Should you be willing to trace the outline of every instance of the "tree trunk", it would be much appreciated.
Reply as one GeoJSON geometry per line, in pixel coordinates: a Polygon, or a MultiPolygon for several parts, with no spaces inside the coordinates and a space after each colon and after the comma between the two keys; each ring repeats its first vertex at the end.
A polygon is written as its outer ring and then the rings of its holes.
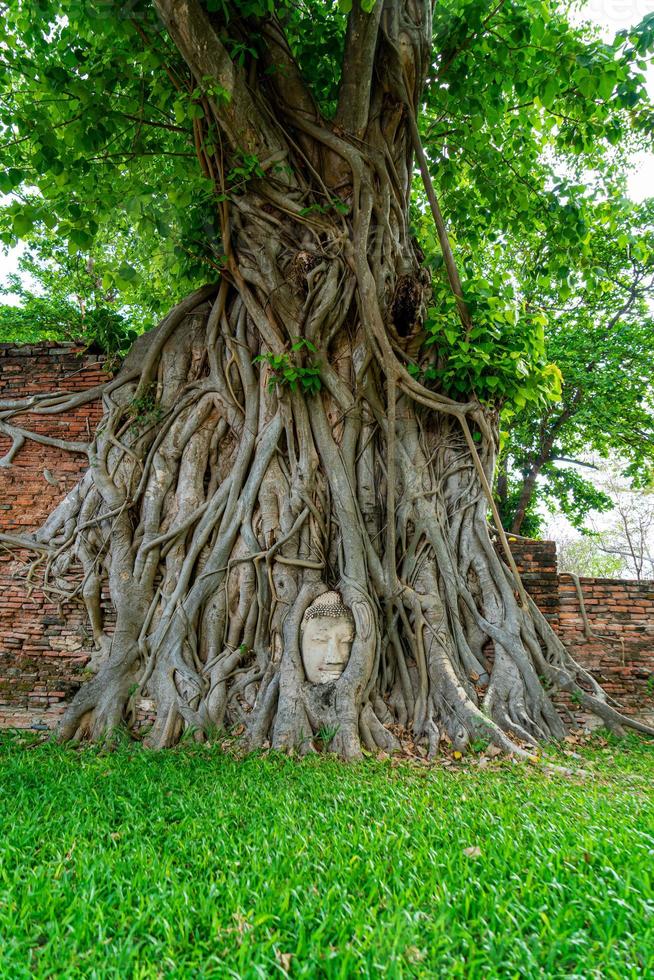
{"type": "MultiPolygon", "coordinates": [[[[245,185],[219,204],[227,264],[219,282],[193,294],[136,344],[117,378],[102,391],[106,413],[89,452],[90,470],[36,535],[36,547],[47,547],[46,582],[68,591],[77,575],[97,646],[93,676],[78,692],[61,723],[60,738],[101,737],[124,721],[131,722],[136,696],[153,698],[157,716],[148,741],[157,748],[171,745],[189,728],[205,733],[241,725],[248,746],[310,752],[320,743],[350,760],[366,749],[392,751],[406,729],[433,754],[444,736],[460,750],[478,737],[520,754],[526,744],[565,732],[546,687],[566,689],[615,729],[624,721],[589,675],[575,663],[494,551],[486,521],[488,502],[481,481],[492,482],[497,444],[496,419],[473,401],[461,405],[422,386],[407,369],[418,362],[429,282],[407,227],[413,152],[408,113],[415,113],[430,55],[430,7],[388,3],[370,19],[355,5],[348,37],[340,106],[333,126],[322,121],[295,74],[293,63],[272,22],[277,61],[288,55],[287,71],[272,74],[255,99],[224,51],[199,3],[158,3],[171,35],[197,78],[214,77],[232,94],[226,108],[205,97],[207,115],[220,125],[233,160],[243,147],[260,161],[245,185]],[[107,588],[116,624],[107,629],[99,596],[107,588]],[[264,97],[280,111],[262,112],[264,97]]],[[[200,139],[201,162],[221,186],[226,160],[207,156],[200,139]]]]}
{"type": "Polygon", "coordinates": [[[544,464],[547,460],[541,461],[541,457],[537,457],[539,458],[532,462],[527,473],[524,477],[510,529],[513,534],[520,534],[527,511],[532,501],[538,477],[544,464]]]}

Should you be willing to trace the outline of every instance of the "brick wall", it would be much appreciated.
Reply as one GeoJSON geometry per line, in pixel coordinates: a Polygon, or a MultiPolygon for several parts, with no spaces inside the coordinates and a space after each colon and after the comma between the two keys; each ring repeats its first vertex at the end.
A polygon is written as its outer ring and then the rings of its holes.
{"type": "Polygon", "coordinates": [[[551,541],[539,541],[509,536],[509,544],[518,565],[525,588],[554,628],[558,628],[559,618],[559,579],[558,574],[556,544],[551,541]]]}
{"type": "MultiPolygon", "coordinates": [[[[555,543],[511,537],[510,542],[528,591],[578,660],[593,673],[626,710],[654,720],[654,581],[641,583],[620,580],[580,579],[581,587],[592,636],[586,636],[574,581],[567,575],[558,576],[555,543]]],[[[26,554],[0,551],[0,727],[51,727],[82,680],[90,654],[91,640],[84,611],[80,605],[48,603],[37,587],[30,591],[20,576],[26,554]]],[[[0,467],[0,529],[18,535],[37,528],[85,470],[86,458],[27,441],[10,468],[0,467]]],[[[0,399],[53,390],[79,391],[105,381],[101,356],[91,355],[68,343],[17,347],[0,343],[0,399]]],[[[29,427],[39,432],[71,441],[85,442],[99,420],[100,405],[92,403],[60,416],[29,417],[29,427]]],[[[8,451],[11,441],[0,435],[0,458],[8,451]]],[[[147,717],[147,704],[141,706],[147,717]]]]}
{"type": "Polygon", "coordinates": [[[574,657],[586,667],[602,684],[606,692],[614,697],[626,712],[645,716],[654,721],[654,581],[579,578],[589,629],[585,629],[575,582],[570,576],[561,574],[559,581],[560,609],[559,615],[560,634],[574,657]]]}
{"type": "MultiPolygon", "coordinates": [[[[51,727],[80,683],[91,644],[84,611],[78,604],[59,606],[47,601],[39,589],[30,590],[20,576],[27,555],[23,552],[8,553],[0,548],[0,727],[51,727]]],[[[0,529],[17,535],[36,529],[72,487],[86,468],[86,458],[27,440],[10,467],[0,467],[0,529]]],[[[38,392],[83,390],[107,379],[102,369],[103,357],[82,352],[76,345],[47,343],[37,347],[0,344],[0,399],[21,398],[38,392]]],[[[10,424],[27,426],[42,434],[75,442],[87,442],[100,416],[100,405],[92,403],[62,415],[13,417],[10,424]]],[[[0,433],[0,458],[9,450],[12,441],[0,433]]]]}
{"type": "MultiPolygon", "coordinates": [[[[511,546],[526,587],[538,605],[551,622],[572,654],[602,685],[605,691],[617,700],[622,711],[654,722],[654,580],[637,581],[632,580],[580,578],[579,583],[588,625],[584,623],[577,587],[573,576],[557,573],[555,544],[519,538],[510,538],[511,546]]],[[[569,707],[580,720],[587,719],[568,702],[569,707]]]]}

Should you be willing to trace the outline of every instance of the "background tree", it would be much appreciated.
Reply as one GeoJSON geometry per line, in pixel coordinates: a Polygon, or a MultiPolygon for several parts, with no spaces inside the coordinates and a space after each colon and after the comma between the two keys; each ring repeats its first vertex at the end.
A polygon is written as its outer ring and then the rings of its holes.
{"type": "MultiPolygon", "coordinates": [[[[31,342],[41,339],[80,340],[92,343],[108,354],[125,353],[138,334],[152,327],[174,301],[171,280],[163,273],[162,260],[170,257],[168,250],[156,251],[157,243],[135,236],[124,214],[110,213],[98,216],[98,234],[83,248],[60,231],[39,220],[22,238],[23,250],[19,256],[17,272],[10,274],[0,292],[14,300],[0,306],[0,341],[31,342]]],[[[8,240],[12,240],[13,202],[0,215],[0,227],[8,240]]],[[[42,201],[34,194],[25,197],[29,207],[42,207],[42,201]]]]}
{"type": "MultiPolygon", "coordinates": [[[[62,722],[60,737],[102,736],[131,715],[135,696],[146,690],[157,704],[151,744],[169,746],[188,728],[204,733],[225,725],[242,724],[247,745],[307,751],[322,743],[349,759],[370,748],[393,749],[406,727],[434,753],[442,736],[461,748],[477,736],[522,754],[520,743],[565,731],[546,686],[565,689],[615,729],[625,722],[592,678],[574,662],[490,543],[486,520],[498,443],[498,409],[556,397],[560,376],[545,360],[542,313],[529,307],[514,278],[494,276],[478,243],[491,237],[500,251],[529,226],[544,233],[543,276],[553,274],[587,247],[586,201],[576,199],[573,180],[551,187],[556,153],[578,170],[602,167],[623,138],[650,138],[651,112],[644,99],[642,59],[654,39],[652,20],[608,46],[571,27],[559,6],[548,2],[415,4],[400,0],[351,5],[166,0],[131,6],[126,17],[102,4],[42,4],[36,21],[28,4],[14,0],[3,22],[5,150],[12,164],[4,188],[16,195],[6,212],[18,237],[43,221],[86,249],[99,231],[99,214],[128,213],[135,236],[167,241],[168,275],[185,291],[192,280],[210,278],[138,341],[114,381],[74,400],[102,396],[106,416],[88,452],[89,472],[27,545],[42,551],[47,588],[85,601],[96,641],[95,674],[79,691],[62,722]],[[301,625],[312,601],[337,588],[355,632],[345,673],[328,684],[308,683],[300,650],[301,625]],[[105,583],[114,606],[115,628],[110,629],[99,601],[105,583]],[[466,247],[447,237],[443,217],[466,230],[466,247]],[[415,161],[427,196],[411,199],[415,161]],[[43,207],[24,197],[25,186],[43,196],[43,207]]],[[[0,427],[17,448],[26,432],[10,420],[17,412],[61,412],[71,400],[57,395],[4,404],[0,427]]]]}
{"type": "Polygon", "coordinates": [[[590,246],[575,269],[569,270],[563,284],[539,275],[538,254],[521,283],[531,302],[547,315],[546,351],[563,373],[561,401],[542,406],[526,405],[522,412],[509,414],[506,446],[501,460],[498,493],[504,525],[515,533],[531,533],[539,527],[533,510],[540,499],[549,502],[562,511],[575,527],[582,528],[590,510],[608,510],[612,505],[610,497],[568,463],[592,469],[599,460],[619,452],[628,474],[637,485],[647,483],[654,455],[654,414],[650,383],[654,370],[654,203],[649,201],[641,205],[603,203],[598,206],[590,230],[590,246]]]}
{"type": "Polygon", "coordinates": [[[600,549],[608,557],[621,560],[626,571],[638,580],[652,578],[654,574],[654,550],[652,543],[654,528],[654,506],[650,495],[640,496],[628,503],[623,499],[616,504],[616,519],[613,525],[600,540],[600,549]]]}
{"type": "Polygon", "coordinates": [[[607,535],[590,533],[576,539],[554,535],[557,546],[557,566],[560,573],[568,572],[579,576],[609,578],[617,578],[621,577],[625,567],[624,561],[619,555],[607,554],[604,550],[607,535]]]}
{"type": "Polygon", "coordinates": [[[606,529],[597,535],[599,549],[605,558],[621,562],[625,575],[640,580],[654,577],[654,494],[651,487],[641,487],[635,493],[621,471],[614,463],[600,484],[614,502],[614,518],[606,529]]]}
{"type": "Polygon", "coordinates": [[[10,274],[7,284],[0,289],[0,294],[11,296],[14,301],[0,305],[0,342],[30,343],[45,340],[82,341],[89,345],[94,344],[109,355],[127,350],[138,334],[134,328],[136,317],[127,320],[128,311],[121,312],[117,307],[118,292],[106,288],[92,258],[86,258],[79,253],[72,255],[57,255],[58,249],[55,244],[49,261],[35,260],[32,254],[22,255],[19,260],[20,274],[10,274]]]}

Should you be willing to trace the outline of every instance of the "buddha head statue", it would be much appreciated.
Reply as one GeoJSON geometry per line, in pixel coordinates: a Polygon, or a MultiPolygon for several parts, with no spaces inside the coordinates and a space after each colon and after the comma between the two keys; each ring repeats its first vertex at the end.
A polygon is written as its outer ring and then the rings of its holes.
{"type": "Polygon", "coordinates": [[[322,684],[336,681],[343,673],[348,662],[354,638],[354,621],[351,611],[344,605],[339,592],[331,591],[320,595],[307,609],[301,622],[301,653],[306,676],[311,683],[322,684]]]}

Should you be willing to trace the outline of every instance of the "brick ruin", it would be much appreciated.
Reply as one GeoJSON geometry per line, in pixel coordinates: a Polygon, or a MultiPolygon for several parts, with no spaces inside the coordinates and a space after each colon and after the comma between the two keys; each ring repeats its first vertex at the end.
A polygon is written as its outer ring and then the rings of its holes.
{"type": "MultiPolygon", "coordinates": [[[[654,580],[637,580],[580,577],[558,572],[556,546],[553,541],[538,541],[509,537],[511,546],[527,590],[575,658],[599,680],[606,692],[618,701],[623,712],[654,721],[654,580]]],[[[571,711],[579,717],[574,705],[567,704],[571,711]]]]}
{"type": "MultiPolygon", "coordinates": [[[[511,544],[527,589],[579,662],[598,678],[607,692],[617,700],[624,711],[654,721],[654,581],[581,578],[578,582],[557,570],[555,543],[512,538],[511,544]]],[[[52,728],[82,681],[91,653],[92,642],[82,605],[49,603],[37,587],[19,578],[26,554],[0,549],[0,727],[52,728]]],[[[10,467],[0,467],[0,530],[18,535],[37,528],[85,470],[85,456],[73,456],[56,448],[27,441],[10,467]]],[[[9,398],[53,389],[77,391],[96,385],[107,377],[101,355],[92,354],[73,344],[44,343],[37,346],[0,345],[0,398],[9,398]]],[[[84,442],[100,418],[100,405],[91,404],[59,416],[30,417],[30,428],[43,435],[84,442]]],[[[10,441],[0,434],[0,458],[10,449],[10,441]]],[[[149,705],[141,704],[142,717],[147,717],[149,705]]],[[[575,705],[567,706],[576,715],[575,705]]]]}

